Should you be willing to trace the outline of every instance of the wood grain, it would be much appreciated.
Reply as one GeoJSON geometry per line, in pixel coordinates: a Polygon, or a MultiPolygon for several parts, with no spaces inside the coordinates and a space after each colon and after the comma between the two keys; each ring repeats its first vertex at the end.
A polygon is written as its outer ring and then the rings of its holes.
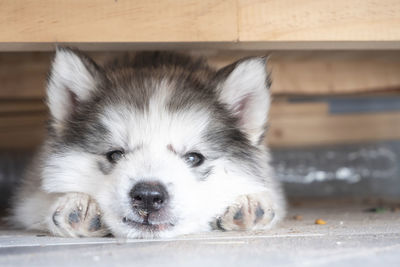
{"type": "Polygon", "coordinates": [[[227,41],[231,42],[237,40],[237,16],[235,0],[148,0],[144,1],[138,0],[60,0],[56,1],[50,0],[14,0],[12,1],[0,1],[0,42],[16,42],[20,43],[27,42],[124,42],[188,42],[227,41]]]}
{"type": "Polygon", "coordinates": [[[327,41],[331,42],[344,41],[400,41],[400,1],[396,0],[300,0],[238,0],[239,28],[239,42],[254,41],[299,41],[304,42],[327,41]]]}
{"type": "Polygon", "coordinates": [[[40,100],[30,99],[25,100],[23,99],[17,100],[13,99],[15,100],[0,100],[0,116],[10,116],[14,114],[38,113],[42,113],[46,111],[46,107],[44,101],[40,100]]]}
{"type": "Polygon", "coordinates": [[[321,102],[316,102],[294,103],[290,103],[283,101],[273,101],[271,108],[269,112],[269,117],[272,118],[272,121],[293,116],[297,117],[300,116],[308,116],[313,114],[326,115],[329,113],[329,107],[327,103],[321,102]]]}
{"type": "Polygon", "coordinates": [[[144,1],[136,0],[14,0],[12,1],[0,1],[0,50],[7,51],[52,50],[55,43],[72,45],[91,50],[157,49],[197,48],[214,49],[248,49],[252,50],[269,49],[277,50],[282,49],[400,49],[400,2],[396,0],[264,0],[151,0],[144,1]]]}
{"type": "Polygon", "coordinates": [[[0,131],[0,149],[4,151],[11,150],[32,150],[38,148],[43,140],[45,133],[45,128],[41,126],[33,126],[20,129],[16,129],[12,131],[0,131]]]}
{"type": "Polygon", "coordinates": [[[273,83],[271,89],[274,94],[293,95],[321,95],[352,94],[372,92],[382,92],[386,90],[396,90],[400,89],[400,52],[363,52],[359,53],[349,52],[319,52],[297,53],[279,53],[271,55],[271,67],[273,83]]]}
{"type": "Polygon", "coordinates": [[[0,116],[0,149],[4,150],[13,149],[33,149],[39,146],[43,140],[46,132],[45,123],[47,119],[46,113],[40,112],[36,113],[32,112],[27,114],[10,115],[6,116],[0,116]]]}
{"type": "Polygon", "coordinates": [[[266,142],[272,147],[292,147],[311,146],[373,142],[388,140],[400,140],[400,112],[387,112],[385,113],[361,114],[331,115],[320,113],[311,113],[306,116],[296,116],[296,112],[290,115],[275,117],[271,116],[270,121],[270,127],[266,142]]]}
{"type": "Polygon", "coordinates": [[[0,53],[0,99],[4,99],[43,98],[47,73],[50,67],[50,53],[0,53]]]}
{"type": "MultiPolygon", "coordinates": [[[[275,96],[280,95],[329,95],[385,92],[389,90],[400,90],[400,53],[393,51],[341,52],[334,51],[324,52],[295,52],[276,52],[271,54],[269,65],[271,72],[272,84],[271,91],[275,96]]],[[[44,98],[46,76],[50,66],[52,53],[38,52],[34,53],[0,53],[0,99],[37,99],[44,98]]],[[[208,56],[210,64],[218,68],[244,57],[248,56],[267,55],[264,51],[253,52],[247,51],[193,51],[192,54],[208,56]]],[[[92,52],[90,53],[99,63],[120,54],[119,52],[92,52]]]]}

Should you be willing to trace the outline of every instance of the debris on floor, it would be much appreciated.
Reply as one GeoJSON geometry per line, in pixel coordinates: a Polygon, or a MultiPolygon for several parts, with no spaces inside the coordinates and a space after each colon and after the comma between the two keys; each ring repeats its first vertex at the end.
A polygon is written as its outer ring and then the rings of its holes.
{"type": "Polygon", "coordinates": [[[364,210],[365,212],[378,213],[382,213],[386,211],[386,208],[382,207],[374,207],[372,208],[371,208],[364,210]]]}
{"type": "Polygon", "coordinates": [[[326,221],[322,219],[317,219],[315,222],[315,224],[321,225],[325,225],[326,223],[326,221]]]}
{"type": "Polygon", "coordinates": [[[299,221],[303,220],[303,216],[299,215],[294,215],[292,218],[295,220],[299,221]]]}

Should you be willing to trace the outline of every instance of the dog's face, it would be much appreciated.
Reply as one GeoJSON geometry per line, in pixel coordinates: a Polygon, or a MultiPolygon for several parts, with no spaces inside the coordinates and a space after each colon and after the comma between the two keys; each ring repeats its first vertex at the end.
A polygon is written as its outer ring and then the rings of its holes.
{"type": "Polygon", "coordinates": [[[46,158],[43,164],[43,188],[49,192],[80,192],[89,194],[98,202],[103,213],[103,219],[114,235],[128,237],[165,237],[209,229],[209,223],[240,195],[262,191],[264,187],[262,178],[267,160],[260,141],[263,135],[269,100],[266,84],[265,59],[255,58],[242,61],[215,72],[204,64],[181,55],[143,53],[128,61],[101,68],[85,56],[68,49],[62,49],[57,51],[50,76],[48,88],[48,102],[52,117],[46,158]]]}

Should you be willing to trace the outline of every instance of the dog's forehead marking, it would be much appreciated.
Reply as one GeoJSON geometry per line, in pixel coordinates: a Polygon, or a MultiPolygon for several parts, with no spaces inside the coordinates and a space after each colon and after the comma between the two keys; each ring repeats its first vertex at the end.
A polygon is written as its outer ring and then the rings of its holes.
{"type": "Polygon", "coordinates": [[[168,144],[167,147],[168,150],[175,154],[177,154],[177,152],[173,146],[172,144],[168,144]]]}
{"type": "Polygon", "coordinates": [[[173,96],[168,87],[173,85],[161,81],[160,88],[150,97],[148,107],[143,110],[139,110],[126,104],[110,105],[106,107],[101,115],[101,123],[110,130],[111,136],[111,141],[117,146],[121,146],[131,148],[144,145],[148,146],[151,145],[157,147],[162,146],[175,153],[188,147],[193,146],[201,142],[201,138],[207,127],[209,122],[210,116],[209,112],[206,108],[199,105],[195,105],[172,111],[168,108],[168,104],[173,96]]]}

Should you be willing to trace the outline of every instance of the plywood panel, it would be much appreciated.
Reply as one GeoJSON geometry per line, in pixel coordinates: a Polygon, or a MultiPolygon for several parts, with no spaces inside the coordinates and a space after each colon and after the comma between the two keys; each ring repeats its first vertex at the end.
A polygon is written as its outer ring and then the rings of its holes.
{"type": "Polygon", "coordinates": [[[42,126],[33,126],[25,128],[11,131],[0,131],[0,150],[29,150],[36,149],[41,143],[44,137],[45,133],[45,128],[42,126]]]}
{"type": "Polygon", "coordinates": [[[211,51],[206,54],[211,64],[218,67],[224,66],[243,57],[252,56],[261,56],[270,55],[268,65],[271,73],[272,83],[271,91],[275,95],[330,95],[384,92],[390,90],[400,90],[400,52],[396,51],[290,51],[286,52],[282,51],[269,53],[265,51],[211,51]]]}
{"type": "Polygon", "coordinates": [[[296,117],[296,113],[286,116],[270,117],[270,127],[266,142],[272,146],[277,147],[312,146],[336,144],[357,143],[387,140],[396,140],[400,139],[400,112],[388,112],[386,113],[360,114],[331,115],[320,113],[311,113],[306,116],[302,115],[296,117]]]}
{"type": "Polygon", "coordinates": [[[316,95],[351,94],[400,89],[400,52],[384,52],[380,53],[372,52],[353,53],[349,52],[310,52],[308,53],[288,53],[272,54],[271,59],[271,66],[273,83],[271,89],[274,94],[295,95],[316,95]]]}
{"type": "MultiPolygon", "coordinates": [[[[365,52],[328,52],[277,52],[271,54],[269,66],[272,73],[271,76],[273,81],[271,90],[274,95],[316,95],[349,94],[373,92],[384,92],[388,90],[400,90],[400,53],[395,51],[365,52]]],[[[44,98],[44,92],[46,77],[51,61],[52,53],[0,53],[0,99],[20,98],[44,98]]],[[[219,68],[242,57],[268,54],[265,52],[215,51],[211,53],[195,52],[196,55],[205,54],[212,65],[219,68]]],[[[119,53],[94,52],[90,53],[99,63],[118,54],[119,53]]]]}
{"type": "Polygon", "coordinates": [[[302,0],[238,0],[239,28],[239,42],[258,41],[296,41],[305,42],[328,41],[342,42],[343,41],[400,41],[400,1],[395,0],[302,0]]]}
{"type": "Polygon", "coordinates": [[[35,113],[42,113],[46,111],[46,108],[43,100],[31,100],[27,99],[29,100],[0,100],[0,116],[9,116],[14,114],[35,113]]]}
{"type": "Polygon", "coordinates": [[[295,116],[309,116],[314,114],[325,115],[329,114],[329,104],[322,102],[318,102],[290,103],[282,101],[274,101],[271,106],[269,113],[269,117],[273,119],[273,121],[288,117],[295,116]]]}
{"type": "Polygon", "coordinates": [[[0,1],[0,42],[28,42],[32,43],[39,42],[196,42],[219,41],[235,41],[237,37],[237,16],[235,0],[148,0],[144,1],[138,0],[60,0],[56,1],[50,0],[15,0],[11,1],[0,1]]]}
{"type": "Polygon", "coordinates": [[[37,147],[42,141],[45,135],[46,128],[45,124],[47,117],[46,113],[42,112],[28,112],[25,114],[20,114],[6,115],[6,116],[2,113],[0,113],[0,149],[31,149],[37,147]]]}

